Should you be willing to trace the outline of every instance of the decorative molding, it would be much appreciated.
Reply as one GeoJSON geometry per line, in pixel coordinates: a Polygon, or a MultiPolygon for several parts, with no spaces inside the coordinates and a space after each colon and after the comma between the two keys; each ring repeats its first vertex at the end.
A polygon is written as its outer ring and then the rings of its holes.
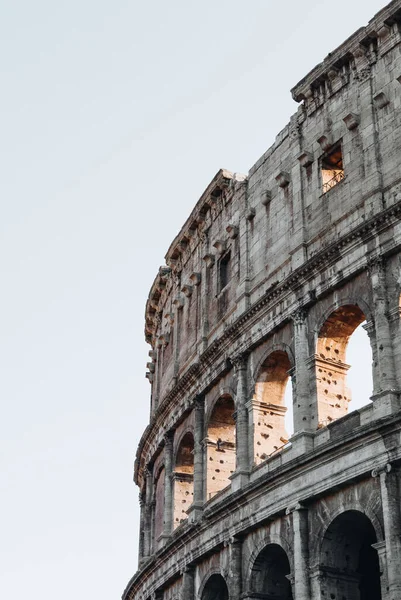
{"type": "Polygon", "coordinates": [[[358,127],[360,123],[360,116],[355,113],[348,113],[343,119],[344,122],[348,130],[352,130],[358,127]]]}
{"type": "Polygon", "coordinates": [[[193,285],[189,284],[184,284],[186,285],[182,286],[181,290],[184,294],[187,298],[188,297],[192,296],[193,292],[193,285]]]}
{"type": "Polygon", "coordinates": [[[226,249],[226,244],[225,240],[217,240],[213,243],[213,247],[216,248],[217,251],[220,255],[224,253],[226,249]]]}
{"type": "Polygon", "coordinates": [[[192,281],[193,285],[197,287],[201,282],[201,273],[197,272],[193,272],[189,277],[190,280],[192,281]]]}
{"type": "Polygon", "coordinates": [[[252,221],[254,218],[256,214],[255,208],[251,207],[246,211],[245,216],[248,221],[252,221]]]}
{"type": "Polygon", "coordinates": [[[317,139],[317,141],[321,147],[323,151],[327,152],[332,147],[333,143],[332,137],[331,133],[327,133],[320,135],[317,139]]]}
{"type": "Polygon", "coordinates": [[[389,104],[389,100],[384,92],[380,92],[373,97],[374,105],[375,103],[376,108],[381,109],[388,105],[389,104]]]}
{"type": "Polygon", "coordinates": [[[284,188],[288,186],[290,182],[290,176],[288,172],[284,171],[280,171],[275,177],[275,179],[278,183],[279,187],[284,188]]]}
{"type": "Polygon", "coordinates": [[[272,199],[272,194],[270,190],[265,190],[262,194],[261,202],[264,206],[268,206],[270,203],[272,199]]]}
{"type": "Polygon", "coordinates": [[[230,223],[226,228],[226,230],[228,234],[231,239],[235,239],[238,235],[239,234],[239,230],[237,226],[233,224],[230,223]]]}
{"type": "Polygon", "coordinates": [[[314,159],[312,152],[304,151],[298,156],[298,161],[299,161],[302,167],[306,168],[310,166],[313,163],[314,159]]]}
{"type": "Polygon", "coordinates": [[[210,254],[206,254],[202,257],[205,262],[208,268],[212,267],[214,265],[215,261],[215,257],[214,255],[209,253],[210,254]]]}

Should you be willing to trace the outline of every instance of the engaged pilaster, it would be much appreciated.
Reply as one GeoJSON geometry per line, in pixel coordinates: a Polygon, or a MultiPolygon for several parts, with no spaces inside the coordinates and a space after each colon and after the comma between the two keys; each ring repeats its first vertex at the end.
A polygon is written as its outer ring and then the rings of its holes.
{"type": "Polygon", "coordinates": [[[307,316],[307,312],[303,309],[298,311],[292,316],[294,333],[295,369],[295,373],[292,374],[294,383],[293,404],[294,434],[291,439],[295,451],[304,452],[313,449],[313,434],[317,427],[318,418],[317,415],[317,398],[315,364],[309,358],[307,316]]]}
{"type": "Polygon", "coordinates": [[[380,392],[373,396],[374,406],[374,410],[377,416],[381,417],[396,411],[399,409],[399,396],[396,383],[393,349],[390,324],[388,315],[387,292],[385,265],[381,256],[368,261],[368,271],[370,275],[374,307],[374,319],[376,335],[377,361],[378,363],[379,385],[375,382],[375,389],[380,388],[380,392]]]}
{"type": "Polygon", "coordinates": [[[383,467],[374,469],[371,476],[380,478],[380,485],[382,504],[384,526],[386,555],[387,575],[388,600],[399,600],[401,597],[401,530],[400,497],[399,486],[397,474],[389,463],[383,467]]]}
{"type": "Polygon", "coordinates": [[[204,425],[205,419],[205,404],[203,396],[198,396],[195,401],[195,419],[194,442],[194,491],[193,502],[188,512],[190,522],[197,520],[201,516],[205,499],[205,469],[204,464],[205,450],[203,442],[205,435],[205,429],[204,425]]]}
{"type": "Polygon", "coordinates": [[[164,521],[163,532],[161,538],[161,542],[170,536],[172,532],[173,520],[173,474],[172,470],[173,456],[173,441],[174,433],[170,431],[164,438],[165,445],[164,448],[164,458],[165,478],[164,487],[165,485],[164,494],[164,521]]]}
{"type": "Polygon", "coordinates": [[[181,574],[182,576],[181,600],[194,600],[195,596],[195,570],[193,566],[189,565],[184,568],[181,574]]]}
{"type": "Polygon", "coordinates": [[[152,524],[152,510],[153,488],[153,473],[152,469],[149,465],[145,471],[146,483],[145,502],[144,511],[144,515],[143,530],[144,534],[143,557],[145,558],[151,556],[151,552],[152,524]]]}
{"type": "Polygon", "coordinates": [[[249,452],[249,421],[247,403],[247,374],[248,358],[246,353],[232,359],[237,380],[236,403],[236,470],[231,477],[233,485],[233,489],[238,489],[248,482],[250,469],[249,452]]]}
{"type": "Polygon", "coordinates": [[[295,506],[287,508],[286,515],[292,515],[292,520],[294,540],[293,546],[294,552],[294,571],[293,576],[294,582],[295,598],[298,600],[310,600],[311,596],[311,591],[309,575],[309,556],[308,533],[308,510],[298,502],[295,506]]]}

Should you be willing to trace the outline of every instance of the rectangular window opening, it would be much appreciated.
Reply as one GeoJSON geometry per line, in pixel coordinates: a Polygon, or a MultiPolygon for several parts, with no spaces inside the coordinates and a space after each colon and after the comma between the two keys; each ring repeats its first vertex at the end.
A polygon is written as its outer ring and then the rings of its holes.
{"type": "Polygon", "coordinates": [[[228,284],[230,280],[231,274],[231,264],[230,266],[231,253],[229,252],[222,257],[220,261],[219,272],[219,291],[223,290],[228,284]]]}
{"type": "Polygon", "coordinates": [[[338,144],[323,156],[321,162],[322,183],[323,187],[323,193],[327,192],[334,187],[344,179],[343,157],[342,152],[341,144],[338,144]]]}

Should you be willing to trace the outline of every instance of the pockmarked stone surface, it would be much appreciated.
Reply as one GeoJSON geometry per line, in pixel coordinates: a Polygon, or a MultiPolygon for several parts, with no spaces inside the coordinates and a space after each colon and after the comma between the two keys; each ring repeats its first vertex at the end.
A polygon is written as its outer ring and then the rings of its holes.
{"type": "Polygon", "coordinates": [[[170,247],[151,288],[146,307],[145,336],[150,345],[147,376],[151,386],[151,418],[138,446],[134,478],[140,490],[141,513],[138,570],[126,587],[123,600],[247,600],[251,598],[285,600],[401,600],[401,519],[400,512],[401,418],[401,0],[394,0],[314,68],[291,92],[300,107],[273,144],[245,176],[221,170],[213,178],[170,247]],[[352,411],[352,393],[348,379],[347,346],[359,326],[365,329],[372,356],[362,373],[372,373],[373,388],[363,407],[352,411]],[[288,393],[292,387],[292,424],[288,419],[288,393]]]}

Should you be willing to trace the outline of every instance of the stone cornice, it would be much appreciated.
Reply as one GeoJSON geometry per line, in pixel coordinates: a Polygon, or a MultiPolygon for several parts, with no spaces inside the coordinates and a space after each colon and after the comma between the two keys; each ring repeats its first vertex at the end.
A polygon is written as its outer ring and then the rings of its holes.
{"type": "Polygon", "coordinates": [[[359,29],[311,71],[299,82],[294,87],[291,92],[296,102],[313,100],[313,91],[318,89],[323,83],[328,89],[329,93],[341,88],[347,81],[347,72],[353,67],[359,70],[369,67],[370,63],[375,62],[375,58],[368,49],[372,44],[376,47],[379,54],[383,54],[400,42],[399,36],[391,26],[400,20],[401,0],[394,0],[372,18],[367,26],[359,29]]]}
{"type": "MultiPolygon", "coordinates": [[[[234,347],[236,355],[260,344],[267,335],[290,320],[295,310],[304,309],[318,300],[318,296],[302,293],[303,302],[301,306],[291,306],[270,321],[260,332],[258,337],[253,337],[251,344],[247,339],[247,347],[241,347],[238,342],[256,321],[260,322],[269,310],[271,310],[285,298],[297,291],[302,290],[303,286],[313,280],[315,274],[338,260],[344,252],[372,238],[401,215],[401,200],[396,203],[353,230],[315,255],[291,274],[281,283],[273,286],[267,290],[264,296],[239,317],[230,327],[203,352],[197,362],[193,363],[174,386],[161,401],[151,423],[146,429],[140,441],[135,461],[134,480],[137,484],[141,484],[140,470],[145,463],[145,454],[152,446],[151,435],[155,436],[154,431],[164,430],[171,419],[171,411],[173,404],[177,413],[180,402],[185,404],[181,411],[184,412],[190,409],[193,395],[203,393],[220,377],[222,373],[230,368],[230,364],[224,364],[221,369],[214,369],[211,376],[208,371],[222,361],[225,363],[225,356],[232,353],[234,347]]],[[[340,273],[336,285],[340,285],[352,275],[340,273]]],[[[356,265],[352,277],[367,266],[366,260],[364,266],[356,265]]]]}

